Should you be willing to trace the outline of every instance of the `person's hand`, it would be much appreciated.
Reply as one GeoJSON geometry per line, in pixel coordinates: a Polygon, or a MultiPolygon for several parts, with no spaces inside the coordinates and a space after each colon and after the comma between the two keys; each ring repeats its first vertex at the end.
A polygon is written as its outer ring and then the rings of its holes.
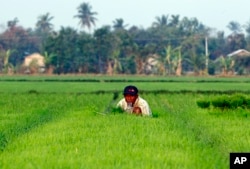
{"type": "Polygon", "coordinates": [[[140,115],[142,115],[141,108],[139,107],[134,107],[133,110],[133,114],[140,115]]]}

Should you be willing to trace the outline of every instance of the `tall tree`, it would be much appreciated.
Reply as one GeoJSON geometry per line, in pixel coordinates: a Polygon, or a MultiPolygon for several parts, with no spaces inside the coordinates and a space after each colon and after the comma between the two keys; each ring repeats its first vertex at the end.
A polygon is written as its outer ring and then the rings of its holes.
{"type": "Polygon", "coordinates": [[[55,67],[58,74],[63,73],[73,73],[77,72],[77,58],[79,55],[79,49],[78,49],[76,44],[78,43],[78,36],[77,31],[70,27],[61,27],[61,29],[58,34],[57,36],[51,36],[47,39],[46,44],[43,50],[50,54],[53,54],[53,57],[51,59],[50,64],[54,66],[55,67]]]}
{"type": "Polygon", "coordinates": [[[226,39],[223,31],[219,31],[218,33],[217,31],[217,36],[215,37],[210,37],[208,40],[208,48],[210,49],[209,54],[210,52],[209,56],[209,59],[214,60],[222,55],[224,55],[224,56],[228,53],[230,53],[226,51],[226,39]]]}
{"type": "Polygon", "coordinates": [[[116,30],[122,30],[124,29],[129,25],[127,24],[124,25],[124,20],[122,18],[118,18],[120,19],[115,19],[117,20],[113,21],[113,28],[116,30]]]}
{"type": "Polygon", "coordinates": [[[250,19],[247,23],[247,24],[244,25],[245,30],[246,34],[246,40],[248,43],[248,48],[250,48],[250,19]]]}
{"type": "Polygon", "coordinates": [[[226,26],[235,34],[242,32],[242,30],[241,26],[238,22],[234,21],[230,21],[232,22],[228,22],[230,23],[226,26]]]}
{"type": "Polygon", "coordinates": [[[76,61],[78,66],[78,70],[80,74],[80,72],[87,73],[96,73],[98,69],[98,62],[95,54],[96,50],[95,46],[94,48],[95,43],[95,39],[89,34],[83,31],[84,32],[80,32],[80,33],[78,36],[79,41],[78,42],[76,45],[79,51],[79,54],[76,61]]]}
{"type": "Polygon", "coordinates": [[[9,63],[14,64],[12,65],[16,66],[22,63],[25,55],[39,51],[38,48],[37,37],[32,36],[30,30],[27,30],[20,26],[15,26],[11,27],[1,34],[0,39],[0,44],[5,51],[10,50],[14,52],[11,52],[11,56],[9,59],[9,63]]]}
{"type": "Polygon", "coordinates": [[[96,41],[95,43],[96,47],[95,46],[96,51],[96,55],[98,59],[99,74],[100,73],[104,73],[106,72],[107,64],[110,58],[108,58],[112,55],[113,49],[113,43],[115,42],[113,34],[112,35],[110,26],[104,26],[104,27],[97,29],[94,33],[94,37],[96,41]]]}
{"type": "Polygon", "coordinates": [[[180,21],[180,15],[171,15],[171,17],[170,21],[169,26],[176,27],[177,27],[180,21]]]}
{"type": "Polygon", "coordinates": [[[158,27],[163,27],[168,25],[168,15],[161,15],[163,16],[158,16],[157,15],[156,20],[157,21],[153,22],[153,26],[158,27]]]}
{"type": "Polygon", "coordinates": [[[12,28],[16,27],[18,22],[19,22],[18,18],[14,18],[14,19],[7,22],[7,24],[8,28],[12,29],[12,28]]]}
{"type": "Polygon", "coordinates": [[[50,22],[52,21],[54,17],[52,15],[51,17],[49,13],[45,13],[47,14],[42,15],[41,14],[38,18],[37,24],[36,22],[36,27],[39,31],[44,32],[50,32],[53,28],[53,24],[50,22]]]}
{"type": "Polygon", "coordinates": [[[95,25],[95,21],[96,23],[97,18],[95,18],[95,15],[97,15],[97,12],[92,12],[91,9],[92,11],[92,7],[89,3],[85,3],[85,2],[81,4],[80,5],[77,9],[78,10],[78,14],[73,17],[80,19],[79,23],[84,29],[85,25],[89,30],[90,31],[92,25],[96,26],[95,25]]]}
{"type": "Polygon", "coordinates": [[[232,34],[227,37],[227,43],[228,53],[231,52],[232,52],[239,49],[245,49],[247,45],[246,39],[244,34],[240,33],[234,33],[236,34],[232,34]]]}
{"type": "Polygon", "coordinates": [[[40,42],[40,46],[39,47],[41,51],[43,47],[43,45],[51,33],[53,29],[53,24],[50,22],[52,21],[54,17],[52,15],[51,17],[49,13],[45,13],[47,14],[41,15],[39,16],[37,21],[36,24],[36,35],[40,36],[39,37],[40,42]]]}

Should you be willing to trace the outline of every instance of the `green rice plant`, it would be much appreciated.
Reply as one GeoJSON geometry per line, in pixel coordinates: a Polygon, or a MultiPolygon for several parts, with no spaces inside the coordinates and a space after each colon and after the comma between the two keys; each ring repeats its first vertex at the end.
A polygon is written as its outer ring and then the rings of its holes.
{"type": "Polygon", "coordinates": [[[246,99],[246,97],[242,95],[238,94],[234,94],[236,95],[232,95],[229,100],[230,105],[231,106],[229,107],[234,109],[240,107],[245,107],[246,99]]]}
{"type": "MultiPolygon", "coordinates": [[[[94,113],[97,110],[103,110],[112,98],[112,94],[90,94],[86,95],[64,94],[42,94],[36,95],[30,94],[26,94],[27,98],[22,100],[18,106],[24,105],[33,100],[32,108],[36,104],[35,109],[31,109],[31,114],[27,113],[28,123],[22,121],[18,128],[13,126],[11,132],[6,132],[7,136],[12,136],[7,145],[0,154],[0,167],[4,169],[9,168],[35,168],[39,166],[41,168],[79,168],[83,167],[90,168],[150,168],[154,167],[159,168],[190,168],[208,168],[212,165],[223,166],[222,162],[211,161],[214,156],[212,149],[203,145],[196,141],[194,135],[189,133],[196,127],[186,128],[187,117],[182,117],[182,112],[189,116],[187,106],[183,106],[189,98],[177,95],[168,96],[162,95],[143,95],[149,102],[153,112],[158,112],[159,118],[147,118],[126,114],[117,113],[106,116],[101,116],[94,113]],[[50,108],[50,112],[45,111],[44,113],[51,114],[53,118],[48,118],[51,120],[44,120],[39,111],[45,110],[50,108]],[[202,156],[207,156],[208,162],[203,162],[202,156]],[[181,106],[176,106],[175,102],[179,102],[181,106]],[[29,130],[23,130],[28,126],[29,130]],[[11,163],[14,159],[15,164],[11,163]],[[186,133],[187,129],[191,131],[186,133]]],[[[22,95],[16,95],[16,101],[20,99],[22,95]]],[[[2,127],[3,131],[8,131],[7,127],[2,127]]],[[[220,153],[217,153],[220,160],[220,153]]]]}
{"type": "MultiPolygon", "coordinates": [[[[117,110],[111,110],[105,117],[95,112],[104,112],[116,96],[113,91],[122,91],[122,86],[129,83],[88,83],[50,82],[29,83],[23,82],[8,82],[9,86],[5,86],[6,82],[1,83],[0,103],[1,107],[0,116],[0,142],[1,146],[0,157],[0,169],[38,168],[49,168],[53,169],[74,168],[122,168],[182,168],[186,169],[193,168],[229,168],[229,152],[249,152],[250,134],[248,129],[249,123],[249,109],[240,108],[234,109],[224,109],[222,114],[220,109],[200,109],[196,106],[198,98],[205,98],[209,100],[220,97],[216,94],[203,93],[177,92],[186,88],[178,82],[177,91],[173,93],[155,92],[169,87],[175,90],[173,86],[168,83],[137,83],[138,88],[142,90],[141,96],[147,100],[153,113],[157,114],[157,118],[151,118],[131,115],[126,113],[121,113],[117,110]],[[38,92],[28,92],[33,90],[38,92]]],[[[233,89],[235,84],[228,83],[228,89],[233,89]]],[[[211,85],[204,82],[204,87],[211,85]]],[[[196,85],[191,89],[195,91],[197,86],[196,85]]],[[[115,101],[111,107],[116,105],[115,101]]]]}
{"type": "Polygon", "coordinates": [[[125,113],[123,109],[120,107],[112,107],[111,109],[111,113],[114,114],[121,113],[125,113]]]}
{"type": "Polygon", "coordinates": [[[4,133],[1,132],[0,135],[0,152],[3,151],[6,146],[7,146],[8,142],[8,141],[4,133]]]}
{"type": "Polygon", "coordinates": [[[210,76],[211,77],[203,76],[185,76],[179,77],[173,76],[169,77],[161,76],[153,75],[155,76],[131,75],[111,75],[113,76],[106,75],[84,74],[80,75],[52,75],[48,76],[44,75],[31,75],[33,76],[25,75],[16,75],[8,76],[2,75],[0,81],[7,82],[107,82],[111,83],[116,82],[122,83],[121,82],[127,83],[126,82],[132,83],[137,82],[143,83],[144,82],[179,82],[184,83],[182,82],[199,83],[208,83],[206,84],[213,83],[231,83],[231,84],[235,82],[240,83],[248,83],[250,82],[249,78],[242,76],[232,77],[228,78],[224,77],[220,77],[210,76]]]}
{"type": "Polygon", "coordinates": [[[230,107],[230,103],[229,96],[227,95],[221,95],[223,96],[218,96],[211,100],[211,104],[216,108],[220,108],[223,109],[228,108],[230,107]]]}
{"type": "Polygon", "coordinates": [[[174,78],[143,76],[117,76],[89,76],[52,76],[51,77],[45,76],[21,76],[1,77],[0,82],[0,93],[25,93],[29,92],[34,93],[75,93],[82,94],[89,93],[118,92],[122,91],[124,86],[132,84],[136,85],[140,89],[141,93],[146,93],[148,92],[157,94],[166,93],[166,94],[171,93],[193,93],[216,94],[227,94],[242,93],[249,94],[250,88],[249,82],[248,78],[237,78],[233,79],[221,78],[196,78],[192,77],[188,78],[186,77],[174,78]]]}
{"type": "Polygon", "coordinates": [[[210,106],[210,101],[208,100],[197,100],[196,103],[198,106],[198,107],[203,108],[209,108],[210,106]]]}
{"type": "Polygon", "coordinates": [[[245,101],[246,107],[250,109],[250,97],[248,99],[247,97],[245,101]]]}
{"type": "Polygon", "coordinates": [[[215,108],[227,109],[225,108],[230,109],[235,109],[240,107],[243,108],[247,108],[248,100],[247,102],[247,97],[245,95],[239,94],[236,94],[232,95],[227,95],[217,96],[211,100],[212,104],[215,108]]]}

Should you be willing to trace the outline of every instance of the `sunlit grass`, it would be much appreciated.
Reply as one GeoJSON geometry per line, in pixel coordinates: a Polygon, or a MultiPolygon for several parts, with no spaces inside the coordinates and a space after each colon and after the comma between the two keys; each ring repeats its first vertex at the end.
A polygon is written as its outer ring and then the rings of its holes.
{"type": "Polygon", "coordinates": [[[55,121],[46,125],[38,127],[29,134],[25,134],[19,137],[7,148],[3,154],[3,165],[12,168],[11,160],[15,160],[17,164],[26,168],[30,166],[34,167],[49,168],[94,168],[102,166],[102,168],[155,168],[173,168],[183,168],[211,166],[211,163],[197,163],[203,161],[202,152],[204,152],[208,159],[215,156],[207,154],[208,150],[200,149],[193,140],[192,136],[185,135],[177,129],[172,127],[172,119],[152,118],[143,118],[124,114],[103,116],[95,115],[91,112],[84,110],[84,114],[82,111],[76,112],[69,112],[63,119],[55,121]]]}
{"type": "MultiPolygon", "coordinates": [[[[74,88],[68,89],[69,86],[55,85],[60,82],[53,83],[49,82],[51,86],[46,84],[40,88],[38,93],[22,92],[35,89],[33,84],[15,93],[0,93],[0,100],[1,109],[0,114],[0,142],[1,146],[0,157],[0,168],[6,169],[33,168],[122,168],[187,168],[207,169],[214,168],[229,168],[229,152],[250,152],[249,144],[250,134],[248,130],[250,113],[248,109],[222,110],[213,108],[207,109],[201,109],[196,104],[197,99],[214,97],[213,95],[191,94],[170,94],[144,93],[140,96],[147,99],[154,114],[154,118],[142,117],[124,114],[115,114],[107,112],[103,115],[112,101],[110,106],[114,106],[118,100],[112,102],[114,93],[78,93],[84,83],[76,83],[74,88]]],[[[86,85],[86,91],[91,92],[91,86],[96,89],[102,86],[86,85]]],[[[102,89],[108,90],[117,86],[112,83],[107,89],[105,84],[102,89]]],[[[159,88],[150,83],[146,89],[159,88]]],[[[9,82],[16,85],[20,87],[17,82],[9,82]]],[[[123,98],[120,93],[118,99],[123,98]]]]}
{"type": "Polygon", "coordinates": [[[17,76],[2,76],[0,80],[0,93],[28,93],[26,92],[35,93],[81,93],[103,91],[110,92],[123,90],[124,86],[132,84],[138,86],[139,90],[143,92],[168,91],[195,91],[238,91],[249,92],[250,88],[250,82],[249,78],[245,77],[226,78],[206,77],[180,77],[146,76],[96,76],[87,75],[83,76],[17,76]]]}

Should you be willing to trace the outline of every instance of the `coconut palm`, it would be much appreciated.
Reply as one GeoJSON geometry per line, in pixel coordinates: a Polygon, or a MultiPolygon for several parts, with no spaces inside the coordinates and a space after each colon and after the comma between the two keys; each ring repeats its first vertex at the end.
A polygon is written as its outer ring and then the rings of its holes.
{"type": "Polygon", "coordinates": [[[179,26],[178,25],[180,21],[180,15],[171,15],[171,17],[169,25],[173,27],[179,26]]]}
{"type": "Polygon", "coordinates": [[[78,10],[78,14],[73,17],[80,19],[79,23],[84,29],[85,25],[89,30],[90,31],[92,25],[96,26],[95,25],[95,21],[98,19],[93,16],[97,15],[97,12],[92,12],[91,9],[92,11],[92,6],[88,3],[83,3],[77,8],[78,10]]]}
{"type": "Polygon", "coordinates": [[[124,25],[124,20],[122,18],[118,18],[120,19],[115,19],[117,20],[113,21],[114,26],[113,24],[113,28],[116,30],[123,30],[124,29],[129,25],[127,24],[124,25]]]}
{"type": "Polygon", "coordinates": [[[41,15],[38,17],[38,20],[36,24],[37,29],[41,31],[42,32],[48,32],[52,30],[53,28],[53,24],[50,23],[54,17],[52,15],[51,17],[49,13],[45,13],[47,14],[41,15]]]}
{"type": "Polygon", "coordinates": [[[7,26],[11,29],[15,27],[19,21],[18,18],[14,18],[14,19],[7,22],[7,26]]]}
{"type": "Polygon", "coordinates": [[[168,15],[161,15],[163,16],[158,16],[157,15],[156,20],[157,21],[153,22],[153,26],[159,27],[163,27],[168,25],[168,15]]]}
{"type": "Polygon", "coordinates": [[[242,29],[240,24],[239,23],[235,21],[233,21],[229,22],[229,24],[227,26],[234,34],[242,32],[242,29]]]}

